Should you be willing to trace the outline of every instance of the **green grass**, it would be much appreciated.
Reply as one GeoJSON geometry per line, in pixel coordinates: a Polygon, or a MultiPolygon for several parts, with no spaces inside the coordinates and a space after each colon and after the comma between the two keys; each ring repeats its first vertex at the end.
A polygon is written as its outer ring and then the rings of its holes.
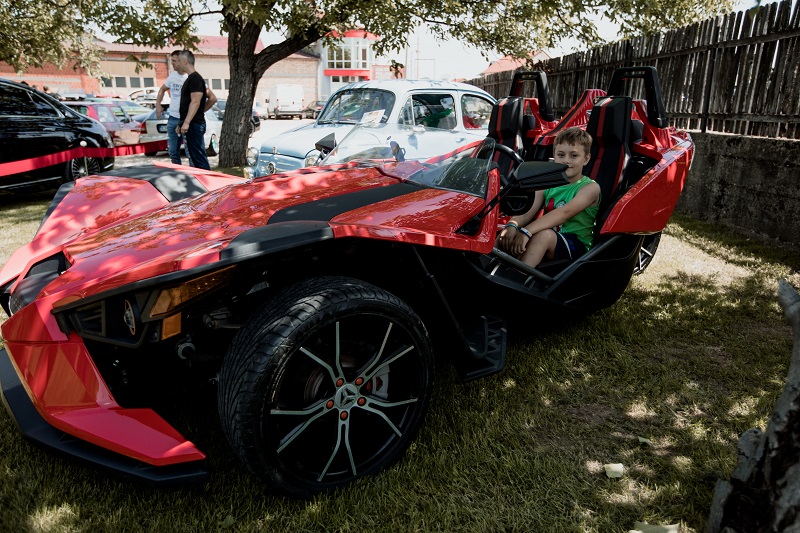
{"type": "MultiPolygon", "coordinates": [[[[784,382],[791,350],[791,334],[774,297],[778,279],[785,278],[800,287],[800,251],[767,245],[685,218],[675,218],[668,227],[655,260],[645,274],[634,279],[618,304],[552,332],[537,331],[537,317],[531,313],[529,336],[511,345],[503,373],[467,385],[456,382],[454,371],[443,364],[438,370],[432,404],[419,436],[399,463],[380,475],[363,479],[347,488],[306,501],[295,501],[271,493],[240,465],[217,426],[213,401],[194,402],[182,417],[181,431],[208,453],[212,476],[208,484],[171,490],[153,489],[119,481],[41,450],[23,440],[6,411],[0,412],[0,531],[46,532],[349,531],[629,531],[636,521],[665,524],[680,523],[682,531],[703,531],[716,478],[729,476],[735,463],[738,435],[751,427],[764,426],[784,382]],[[609,479],[602,470],[605,463],[623,463],[626,471],[621,479],[609,479]],[[640,443],[638,437],[649,439],[653,445],[640,443]]],[[[48,201],[38,198],[26,202],[0,204],[0,264],[33,235],[48,201]]]]}

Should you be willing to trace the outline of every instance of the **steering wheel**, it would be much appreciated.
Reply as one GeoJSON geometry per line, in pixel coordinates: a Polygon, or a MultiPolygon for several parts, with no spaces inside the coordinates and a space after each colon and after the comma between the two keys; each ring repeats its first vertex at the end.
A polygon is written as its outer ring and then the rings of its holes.
{"type": "MultiPolygon", "coordinates": [[[[525,161],[516,151],[509,147],[505,145],[498,143],[494,145],[495,150],[506,155],[512,159],[516,164],[517,167],[525,161]]],[[[504,186],[508,184],[508,179],[501,172],[501,184],[504,186]]]]}

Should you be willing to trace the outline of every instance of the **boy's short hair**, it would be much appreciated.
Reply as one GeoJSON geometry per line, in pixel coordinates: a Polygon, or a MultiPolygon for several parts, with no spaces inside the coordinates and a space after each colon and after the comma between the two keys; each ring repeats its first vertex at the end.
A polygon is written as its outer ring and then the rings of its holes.
{"type": "Polygon", "coordinates": [[[586,155],[590,153],[592,142],[592,136],[583,129],[576,127],[571,127],[559,133],[556,137],[554,142],[554,146],[559,144],[580,145],[584,147],[586,155]]]}

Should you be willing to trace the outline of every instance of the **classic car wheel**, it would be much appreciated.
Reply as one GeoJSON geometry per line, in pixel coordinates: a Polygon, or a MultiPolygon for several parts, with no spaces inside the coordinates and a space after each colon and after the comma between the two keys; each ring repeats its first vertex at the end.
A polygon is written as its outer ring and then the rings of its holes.
{"type": "Polygon", "coordinates": [[[92,158],[77,158],[66,163],[66,168],[64,178],[67,182],[93,174],[96,174],[102,171],[102,166],[100,160],[92,158]]]}
{"type": "Polygon", "coordinates": [[[354,279],[329,277],[304,281],[287,289],[252,315],[236,336],[225,359],[220,375],[219,410],[224,434],[246,465],[273,485],[290,494],[306,496],[346,484],[390,465],[410,445],[424,416],[431,390],[433,362],[432,349],[424,326],[413,310],[397,297],[377,287],[354,279]]]}
{"type": "Polygon", "coordinates": [[[638,275],[646,270],[655,254],[659,244],[661,236],[661,232],[653,234],[644,237],[639,253],[639,256],[633,272],[634,275],[638,275]]]}
{"type": "Polygon", "coordinates": [[[214,156],[218,154],[219,148],[218,141],[216,135],[212,134],[209,144],[206,151],[208,156],[214,156]]]}

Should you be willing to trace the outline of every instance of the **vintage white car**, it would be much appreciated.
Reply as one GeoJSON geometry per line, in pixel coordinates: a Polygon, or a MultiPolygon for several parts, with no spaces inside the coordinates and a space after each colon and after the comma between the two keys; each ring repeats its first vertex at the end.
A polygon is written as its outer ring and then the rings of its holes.
{"type": "Polygon", "coordinates": [[[472,85],[444,81],[395,79],[352,83],[340,89],[330,97],[314,123],[305,125],[265,140],[260,149],[252,148],[248,154],[248,162],[251,166],[244,170],[253,178],[317,164],[320,155],[314,144],[322,138],[332,134],[339,143],[355,125],[370,122],[409,125],[419,125],[463,133],[463,145],[486,136],[491,110],[496,101],[490,94],[472,85]]]}

